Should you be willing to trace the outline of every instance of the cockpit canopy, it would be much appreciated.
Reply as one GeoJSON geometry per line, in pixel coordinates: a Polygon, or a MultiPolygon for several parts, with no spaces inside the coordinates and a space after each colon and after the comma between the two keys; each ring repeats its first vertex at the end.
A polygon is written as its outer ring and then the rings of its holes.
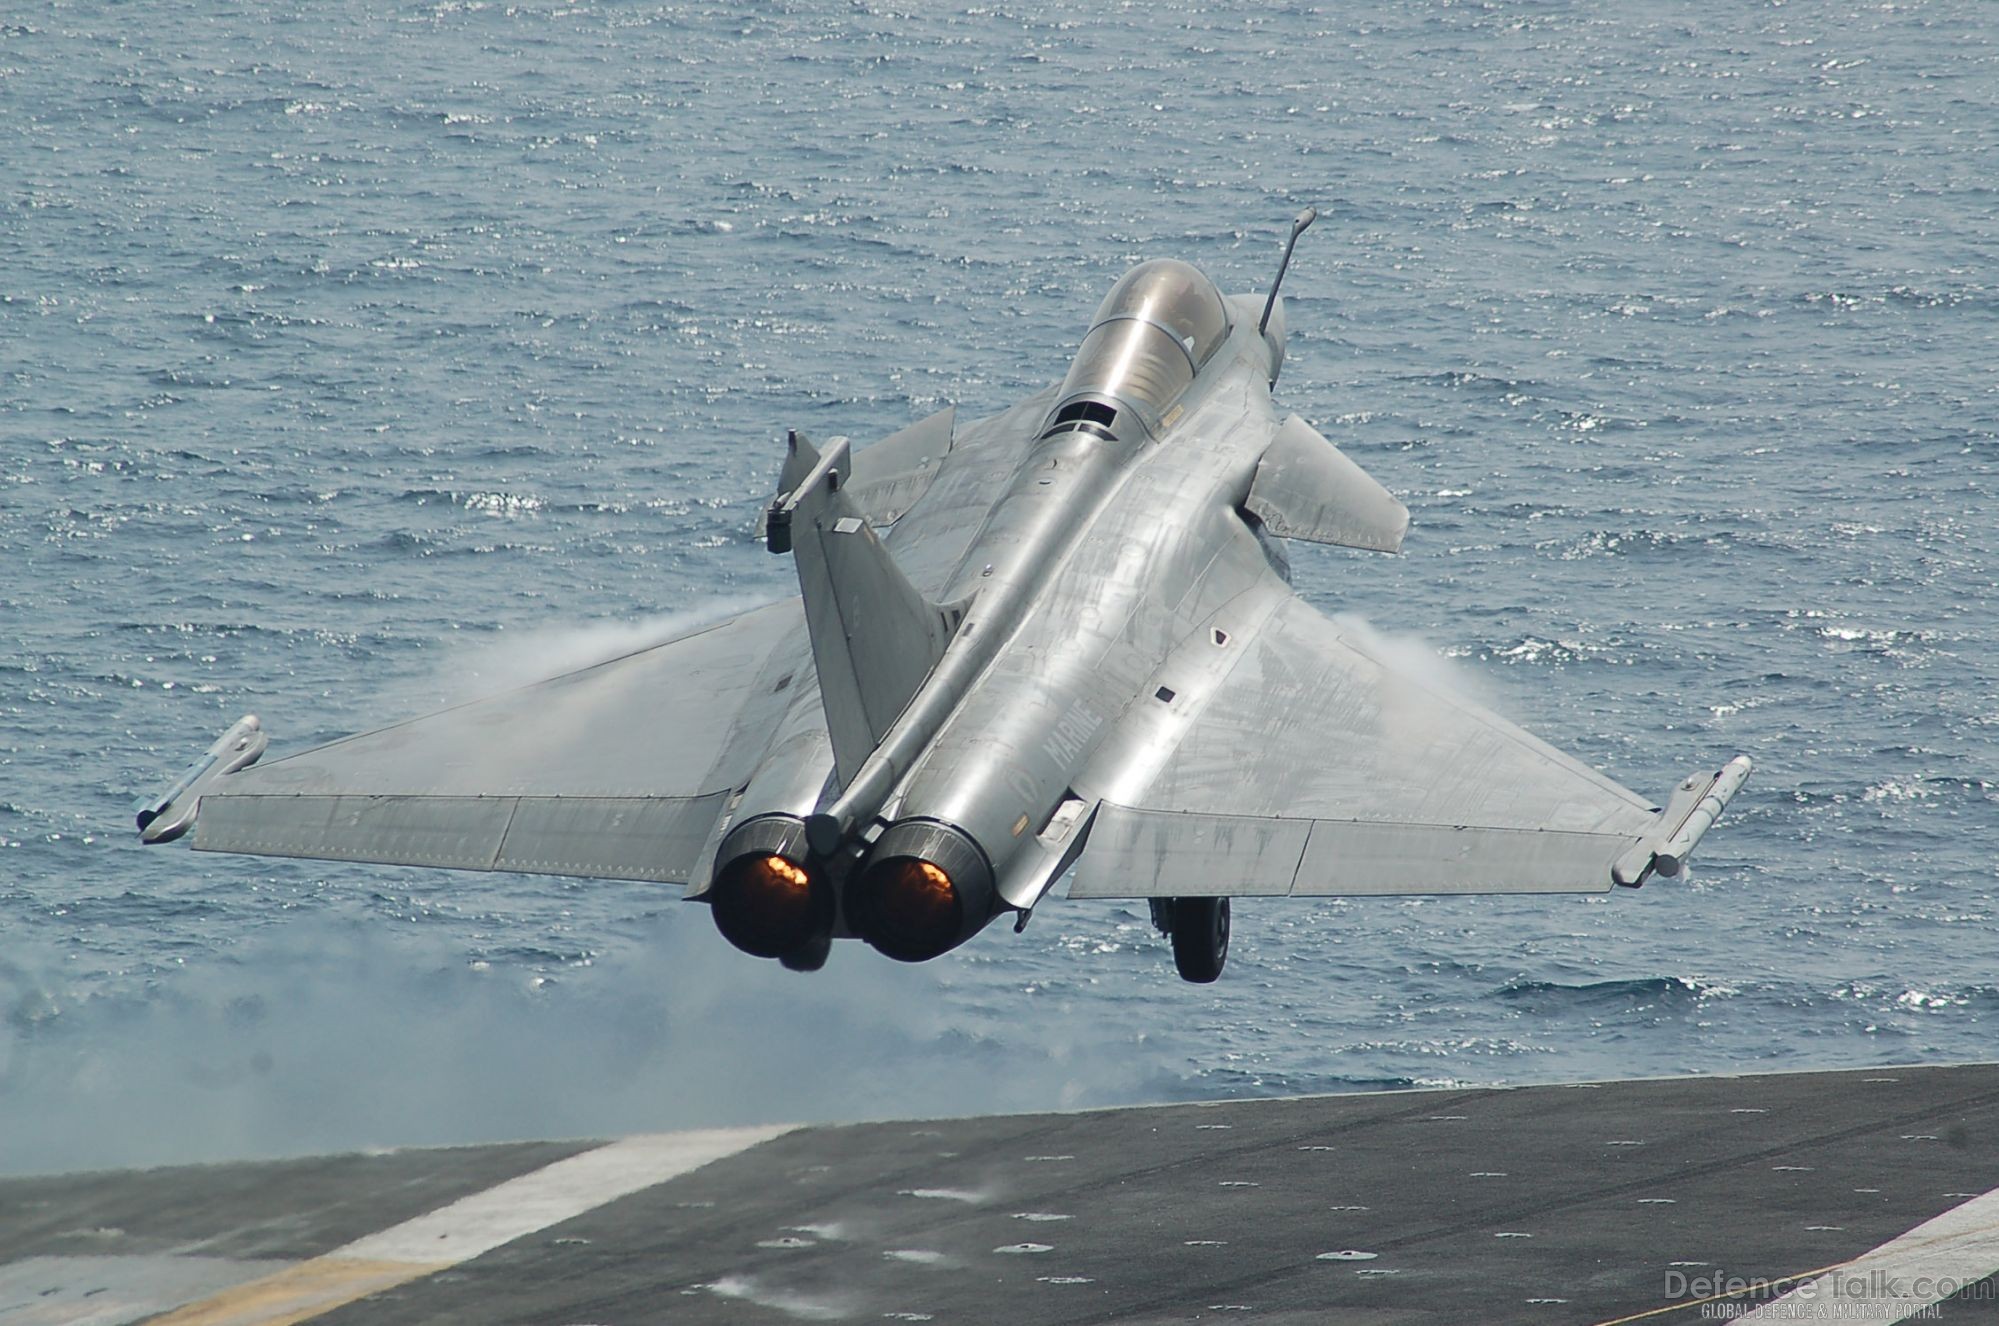
{"type": "Polygon", "coordinates": [[[1225,341],[1230,328],[1226,305],[1213,283],[1195,267],[1175,260],[1156,260],[1134,267],[1114,286],[1102,304],[1062,386],[1047,433],[1082,427],[1109,432],[1122,408],[1134,410],[1148,433],[1155,432],[1172,404],[1225,341]]]}

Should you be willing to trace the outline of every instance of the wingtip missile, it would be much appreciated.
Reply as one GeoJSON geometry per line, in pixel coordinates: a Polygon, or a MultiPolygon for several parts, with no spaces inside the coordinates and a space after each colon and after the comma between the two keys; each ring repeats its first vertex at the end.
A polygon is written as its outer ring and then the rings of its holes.
{"type": "Polygon", "coordinates": [[[1614,864],[1613,881],[1621,886],[1639,887],[1653,872],[1668,878],[1678,876],[1701,839],[1721,816],[1754,767],[1747,755],[1738,755],[1716,772],[1694,774],[1679,785],[1650,832],[1614,864]]]}
{"type": "Polygon", "coordinates": [[[182,836],[194,822],[201,795],[220,778],[256,763],[268,746],[268,737],[255,714],[241,717],[160,795],[136,803],[134,816],[144,844],[168,843],[182,836]]]}
{"type": "Polygon", "coordinates": [[[1720,770],[1687,817],[1658,850],[1655,857],[1657,869],[1669,878],[1678,875],[1693,851],[1744,783],[1753,766],[1748,756],[1738,755],[1720,770]]]}

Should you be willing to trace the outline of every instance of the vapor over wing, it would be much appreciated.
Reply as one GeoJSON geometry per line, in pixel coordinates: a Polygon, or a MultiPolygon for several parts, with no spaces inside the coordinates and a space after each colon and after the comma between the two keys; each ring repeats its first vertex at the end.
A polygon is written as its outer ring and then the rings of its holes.
{"type": "Polygon", "coordinates": [[[798,599],[757,608],[690,635],[515,691],[335,742],[229,775],[201,797],[193,846],[201,850],[689,883],[704,867],[704,846],[731,793],[747,779],[797,686],[813,684],[798,599]]]}

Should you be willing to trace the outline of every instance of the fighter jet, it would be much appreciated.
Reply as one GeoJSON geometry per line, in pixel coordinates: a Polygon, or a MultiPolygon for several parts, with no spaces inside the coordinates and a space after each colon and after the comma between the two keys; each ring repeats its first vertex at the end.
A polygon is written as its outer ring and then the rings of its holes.
{"type": "Polygon", "coordinates": [[[1296,219],[1268,294],[1227,297],[1196,267],[1169,258],[1136,265],[1105,296],[1061,382],[989,418],[961,423],[949,408],[861,449],[792,434],[761,537],[795,563],[800,593],[672,640],[527,687],[260,764],[267,736],[246,716],[173,786],[138,809],[143,840],[163,843],[193,828],[196,850],[661,882],[686,886],[733,946],[801,971],[823,966],[834,938],[858,938],[893,960],[929,961],[1009,916],[1018,930],[1066,874],[1070,899],[1146,899],[1185,980],[1214,981],[1227,958],[1231,898],[1606,891],[1676,874],[1750,771],[1745,757],[1681,782],[1662,808],[1496,716],[1407,673],[1293,592],[1282,539],[1399,552],[1410,519],[1404,506],[1312,426],[1272,401],[1287,347],[1281,283],[1311,210],[1296,219]]]}

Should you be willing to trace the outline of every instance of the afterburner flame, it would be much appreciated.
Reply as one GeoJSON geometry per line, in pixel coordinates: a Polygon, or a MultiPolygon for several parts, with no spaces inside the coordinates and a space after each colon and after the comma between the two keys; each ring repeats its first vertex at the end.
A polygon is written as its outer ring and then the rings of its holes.
{"type": "Polygon", "coordinates": [[[809,875],[804,869],[778,856],[766,856],[761,863],[762,869],[777,880],[787,883],[797,888],[805,888],[809,886],[809,875]]]}
{"type": "Polygon", "coordinates": [[[921,961],[942,954],[961,939],[964,908],[957,887],[945,869],[927,860],[900,858],[881,863],[867,872],[857,899],[865,939],[885,955],[905,961],[921,961]]]}
{"type": "Polygon", "coordinates": [[[778,855],[751,853],[732,862],[718,875],[710,896],[716,925],[727,940],[743,951],[762,957],[781,957],[804,948],[830,920],[828,902],[807,868],[778,855]]]}

